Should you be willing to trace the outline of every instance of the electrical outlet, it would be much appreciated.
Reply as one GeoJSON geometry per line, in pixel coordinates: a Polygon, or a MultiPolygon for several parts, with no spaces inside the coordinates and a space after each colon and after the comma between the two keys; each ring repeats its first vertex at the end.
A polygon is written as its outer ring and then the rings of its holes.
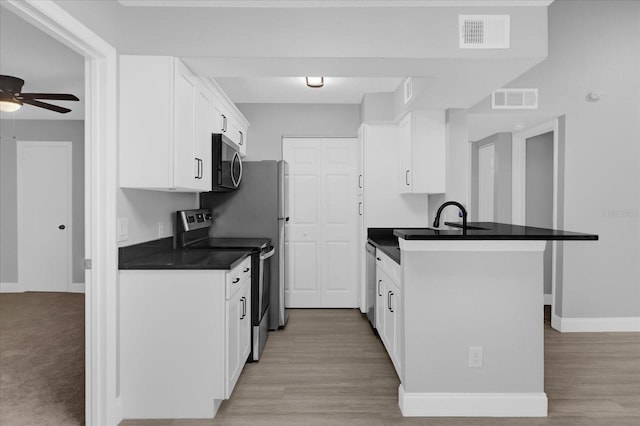
{"type": "Polygon", "coordinates": [[[158,224],[158,237],[164,237],[164,223],[161,221],[159,221],[158,224]]]}
{"type": "Polygon", "coordinates": [[[468,367],[473,368],[483,368],[483,347],[469,347],[469,354],[468,367]]]}

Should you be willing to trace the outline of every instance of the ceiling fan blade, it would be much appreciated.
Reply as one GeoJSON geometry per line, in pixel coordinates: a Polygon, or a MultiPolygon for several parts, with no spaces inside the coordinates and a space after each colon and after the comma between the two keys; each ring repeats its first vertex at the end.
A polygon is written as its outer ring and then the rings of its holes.
{"type": "Polygon", "coordinates": [[[23,99],[22,101],[23,103],[32,105],[38,107],[61,113],[67,113],[71,111],[71,109],[66,108],[51,104],[42,102],[32,99],[23,99]]]}
{"type": "Polygon", "coordinates": [[[41,99],[56,100],[79,101],[79,98],[72,94],[64,94],[42,93],[20,93],[17,97],[24,99],[41,99]]]}

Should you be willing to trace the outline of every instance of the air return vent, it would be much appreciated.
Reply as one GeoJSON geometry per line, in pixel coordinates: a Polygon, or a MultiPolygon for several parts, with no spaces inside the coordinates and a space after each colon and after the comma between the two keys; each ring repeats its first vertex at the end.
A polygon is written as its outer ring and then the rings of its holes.
{"type": "Polygon", "coordinates": [[[506,49],[510,47],[510,15],[459,15],[459,30],[460,36],[459,47],[465,49],[506,49]]]}
{"type": "Polygon", "coordinates": [[[493,92],[491,97],[492,109],[538,109],[538,89],[522,89],[510,88],[508,89],[499,89],[493,92]]]}

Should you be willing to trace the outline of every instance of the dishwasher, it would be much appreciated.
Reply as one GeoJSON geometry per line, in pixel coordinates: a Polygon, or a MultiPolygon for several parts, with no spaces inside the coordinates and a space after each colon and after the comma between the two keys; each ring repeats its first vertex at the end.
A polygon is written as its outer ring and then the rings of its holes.
{"type": "Polygon", "coordinates": [[[374,330],[376,329],[376,319],[375,317],[376,309],[376,248],[371,243],[367,243],[366,248],[366,267],[365,271],[366,289],[366,295],[365,299],[367,310],[367,316],[370,323],[374,330]]]}

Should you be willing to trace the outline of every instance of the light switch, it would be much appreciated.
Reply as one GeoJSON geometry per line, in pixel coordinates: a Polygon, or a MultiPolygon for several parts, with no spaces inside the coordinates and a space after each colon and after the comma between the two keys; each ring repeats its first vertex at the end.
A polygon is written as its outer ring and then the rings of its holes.
{"type": "Polygon", "coordinates": [[[117,240],[118,242],[127,241],[128,239],[128,218],[124,217],[119,217],[116,224],[117,230],[117,240]]]}

